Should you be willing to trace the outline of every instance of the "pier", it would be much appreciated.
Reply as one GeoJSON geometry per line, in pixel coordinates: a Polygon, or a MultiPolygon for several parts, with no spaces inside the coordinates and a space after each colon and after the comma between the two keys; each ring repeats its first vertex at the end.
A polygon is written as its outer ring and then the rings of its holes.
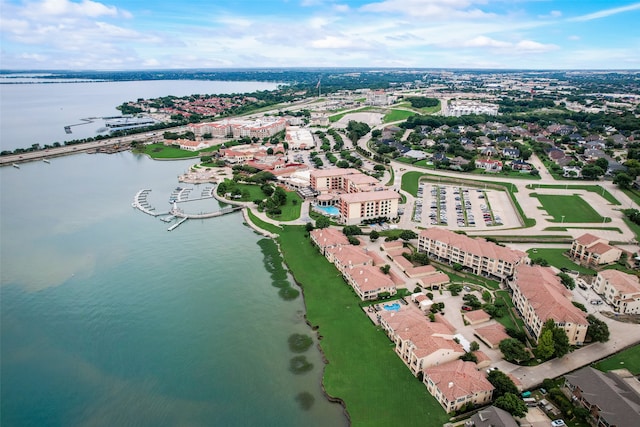
{"type": "Polygon", "coordinates": [[[136,208],[145,213],[151,216],[156,217],[160,215],[167,215],[168,212],[159,213],[155,212],[155,208],[150,206],[147,200],[147,196],[151,191],[151,189],[142,189],[136,193],[132,207],[136,208]]]}

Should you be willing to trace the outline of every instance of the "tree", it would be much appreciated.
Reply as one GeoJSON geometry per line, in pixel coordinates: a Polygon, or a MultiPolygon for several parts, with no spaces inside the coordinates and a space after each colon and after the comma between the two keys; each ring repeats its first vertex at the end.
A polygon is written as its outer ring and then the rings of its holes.
{"type": "Polygon", "coordinates": [[[554,346],[555,350],[554,352],[554,356],[559,358],[567,354],[570,348],[569,341],[568,337],[566,333],[562,328],[557,327],[553,330],[554,346]]]}
{"type": "Polygon", "coordinates": [[[505,360],[512,361],[518,363],[529,359],[529,354],[524,344],[518,340],[514,338],[509,338],[501,341],[499,347],[504,356],[505,360]]]}
{"type": "Polygon", "coordinates": [[[462,299],[466,304],[475,309],[480,308],[482,305],[476,295],[472,294],[465,294],[462,299]]]}
{"type": "Polygon", "coordinates": [[[603,342],[607,342],[609,339],[609,334],[608,325],[591,314],[587,316],[587,321],[589,322],[589,326],[587,331],[587,335],[592,341],[603,342]]]}
{"type": "Polygon", "coordinates": [[[490,302],[492,299],[491,293],[489,291],[485,290],[482,294],[482,299],[486,302],[490,302]]]}
{"type": "Polygon", "coordinates": [[[503,372],[499,370],[493,370],[489,372],[487,377],[488,381],[494,386],[494,397],[500,397],[508,393],[518,394],[518,388],[508,375],[503,372]]]}
{"type": "Polygon", "coordinates": [[[314,228],[313,224],[311,222],[307,222],[305,225],[305,230],[308,232],[312,231],[314,228]]]}
{"type": "Polygon", "coordinates": [[[620,188],[625,189],[629,189],[633,180],[631,176],[626,173],[622,172],[616,174],[613,180],[613,183],[618,185],[620,188]]]}
{"type": "Polygon", "coordinates": [[[380,236],[378,231],[374,230],[372,230],[369,235],[370,239],[372,242],[377,240],[379,237],[380,236]]]}
{"type": "Polygon", "coordinates": [[[575,287],[575,283],[574,279],[569,276],[568,274],[561,272],[556,275],[561,279],[561,283],[568,289],[573,290],[575,287]]]}
{"type": "Polygon", "coordinates": [[[582,168],[582,174],[585,179],[592,179],[590,180],[596,179],[601,176],[604,175],[604,171],[598,166],[594,164],[590,164],[585,166],[582,168]]]}
{"type": "Polygon", "coordinates": [[[538,340],[538,345],[535,351],[536,356],[541,359],[546,360],[552,357],[555,351],[554,341],[553,334],[552,330],[547,329],[542,332],[541,333],[538,340]]]}
{"type": "Polygon", "coordinates": [[[609,162],[604,158],[599,158],[595,161],[595,165],[597,166],[604,171],[607,171],[609,164],[609,162]]]}
{"type": "Polygon", "coordinates": [[[470,344],[470,351],[478,351],[480,348],[479,343],[476,341],[472,341],[470,344]]]}
{"type": "Polygon", "coordinates": [[[385,274],[389,274],[390,270],[390,265],[386,264],[382,266],[381,265],[380,270],[385,274]]]}
{"type": "Polygon", "coordinates": [[[342,231],[347,236],[357,235],[361,235],[362,231],[358,226],[354,225],[348,225],[350,226],[345,226],[342,231]]]}
{"type": "Polygon", "coordinates": [[[401,239],[406,241],[417,238],[417,234],[413,231],[411,230],[403,230],[400,234],[399,236],[401,239]]]}
{"type": "Polygon", "coordinates": [[[462,289],[464,287],[460,284],[456,283],[449,285],[448,289],[451,293],[452,296],[457,296],[462,289]]]}
{"type": "Polygon", "coordinates": [[[527,413],[528,409],[524,401],[519,398],[517,394],[507,393],[495,400],[494,404],[495,406],[508,412],[512,415],[516,417],[523,417],[527,413]]]}
{"type": "Polygon", "coordinates": [[[315,224],[316,228],[322,229],[324,228],[328,228],[330,225],[330,219],[325,216],[321,215],[316,219],[315,224]]]}

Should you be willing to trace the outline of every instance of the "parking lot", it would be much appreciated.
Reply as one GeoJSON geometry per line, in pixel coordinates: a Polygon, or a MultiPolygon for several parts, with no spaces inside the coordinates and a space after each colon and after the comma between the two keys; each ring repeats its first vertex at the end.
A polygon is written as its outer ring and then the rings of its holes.
{"type": "Polygon", "coordinates": [[[413,221],[422,226],[433,226],[440,225],[452,229],[484,229],[496,227],[515,227],[520,225],[505,192],[496,190],[426,183],[420,183],[417,194],[413,221]]]}

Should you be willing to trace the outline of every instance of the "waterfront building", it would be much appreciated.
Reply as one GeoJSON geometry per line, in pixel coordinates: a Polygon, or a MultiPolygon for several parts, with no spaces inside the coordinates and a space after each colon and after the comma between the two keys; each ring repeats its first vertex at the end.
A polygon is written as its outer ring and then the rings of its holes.
{"type": "Polygon", "coordinates": [[[465,351],[461,344],[454,340],[455,329],[447,322],[441,321],[431,322],[418,307],[412,305],[402,308],[398,311],[388,311],[383,309],[378,313],[380,325],[385,331],[387,335],[395,344],[395,352],[410,370],[415,377],[426,368],[435,366],[458,359],[465,351]]]}
{"type": "Polygon", "coordinates": [[[527,262],[528,258],[526,253],[498,245],[481,238],[473,238],[441,228],[430,228],[420,232],[418,243],[418,251],[426,253],[438,261],[461,265],[477,275],[482,275],[496,279],[501,280],[511,277],[516,266],[527,262]]]}
{"type": "Polygon", "coordinates": [[[186,127],[197,136],[202,136],[206,134],[210,134],[214,137],[222,138],[227,137],[240,138],[245,137],[263,139],[261,138],[270,137],[286,129],[287,119],[279,117],[274,118],[270,117],[265,117],[253,120],[243,119],[226,119],[215,122],[190,124],[186,127]]]}
{"type": "Polygon", "coordinates": [[[391,276],[382,272],[379,267],[368,265],[361,266],[350,266],[343,271],[343,276],[348,284],[351,286],[361,300],[373,300],[378,299],[381,293],[387,293],[394,296],[397,292],[396,285],[391,276]]]}
{"type": "Polygon", "coordinates": [[[492,400],[494,387],[488,380],[483,372],[477,370],[475,363],[457,360],[442,365],[429,368],[424,370],[423,382],[426,386],[428,391],[432,394],[445,410],[448,414],[468,405],[480,406],[488,403],[492,400]]]}
{"type": "Polygon", "coordinates": [[[627,314],[640,314],[640,282],[637,276],[614,270],[605,270],[598,273],[592,284],[593,289],[602,296],[606,303],[610,304],[613,308],[615,312],[627,314]]]}
{"type": "Polygon", "coordinates": [[[321,194],[334,193],[344,193],[361,192],[379,190],[384,188],[377,179],[364,174],[356,169],[348,168],[342,169],[337,167],[336,169],[316,170],[312,171],[310,177],[310,184],[313,190],[321,194]]]}
{"type": "Polygon", "coordinates": [[[570,345],[580,345],[584,343],[589,324],[585,313],[571,303],[573,294],[563,284],[552,268],[539,266],[519,265],[515,269],[514,277],[508,283],[513,292],[512,299],[515,307],[520,314],[529,333],[537,342],[542,328],[546,321],[552,319],[557,326],[565,331],[570,345]]]}
{"type": "Polygon", "coordinates": [[[600,265],[609,264],[618,261],[622,253],[620,249],[609,245],[607,240],[596,236],[589,233],[585,233],[574,240],[569,253],[571,258],[580,263],[595,265],[600,265]]]}
{"type": "Polygon", "coordinates": [[[310,232],[310,239],[320,250],[323,255],[326,255],[327,249],[343,245],[349,245],[348,238],[339,230],[331,228],[324,228],[322,229],[315,229],[310,232]]]}

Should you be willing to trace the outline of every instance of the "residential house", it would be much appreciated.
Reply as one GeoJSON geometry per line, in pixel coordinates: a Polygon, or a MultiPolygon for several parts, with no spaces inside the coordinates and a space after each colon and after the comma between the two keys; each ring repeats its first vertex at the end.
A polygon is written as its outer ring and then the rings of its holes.
{"type": "Polygon", "coordinates": [[[476,168],[480,168],[485,170],[487,172],[500,172],[503,166],[502,162],[498,160],[484,159],[476,159],[475,164],[476,168]]]}
{"type": "Polygon", "coordinates": [[[602,296],[605,301],[612,306],[615,312],[627,314],[640,314],[640,282],[638,276],[615,270],[603,270],[598,273],[592,284],[593,289],[602,296]]]}
{"type": "Polygon", "coordinates": [[[528,331],[534,339],[538,340],[542,327],[547,320],[552,319],[557,326],[565,331],[570,345],[582,345],[585,340],[587,329],[589,325],[585,313],[573,305],[571,299],[573,295],[568,289],[563,286],[560,279],[550,267],[517,265],[512,279],[508,283],[513,292],[512,297],[514,305],[521,316],[528,331]]]}
{"type": "Polygon", "coordinates": [[[599,427],[617,427],[636,426],[640,417],[640,393],[638,393],[637,388],[630,385],[624,379],[612,372],[605,373],[590,367],[585,367],[565,376],[565,387],[570,390],[573,401],[588,410],[590,414],[590,424],[599,427]]]}
{"type": "Polygon", "coordinates": [[[504,147],[502,151],[502,156],[512,159],[518,159],[520,156],[520,151],[518,148],[510,147],[504,147]]]}
{"type": "Polygon", "coordinates": [[[573,240],[569,254],[572,259],[577,262],[589,265],[604,265],[613,263],[619,260],[623,250],[609,245],[607,240],[588,233],[586,233],[573,240]]]}
{"type": "Polygon", "coordinates": [[[455,233],[449,230],[440,228],[429,228],[420,232],[418,243],[418,251],[427,253],[431,257],[450,264],[459,264],[476,274],[492,277],[501,280],[512,276],[516,265],[527,262],[527,254],[521,251],[508,248],[480,238],[472,238],[462,234],[455,233]]]}
{"type": "Polygon", "coordinates": [[[460,360],[456,360],[442,365],[429,368],[424,370],[423,382],[426,386],[428,390],[448,413],[458,410],[466,405],[481,406],[487,404],[492,400],[494,387],[488,380],[483,372],[476,369],[476,365],[472,362],[468,362],[460,360]]]}
{"type": "Polygon", "coordinates": [[[522,160],[515,160],[511,162],[511,168],[514,170],[519,171],[525,173],[529,172],[534,169],[533,165],[522,160]]]}

